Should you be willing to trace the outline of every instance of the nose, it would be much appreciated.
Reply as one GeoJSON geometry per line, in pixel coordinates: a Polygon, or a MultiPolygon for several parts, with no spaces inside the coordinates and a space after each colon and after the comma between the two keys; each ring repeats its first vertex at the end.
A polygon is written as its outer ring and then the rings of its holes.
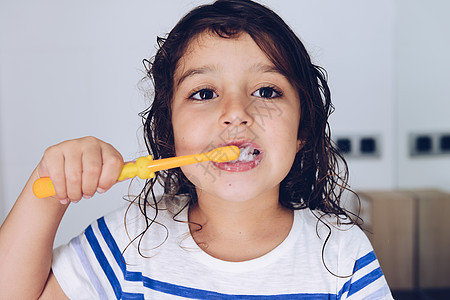
{"type": "Polygon", "coordinates": [[[222,126],[228,126],[233,125],[238,126],[242,125],[251,126],[255,120],[249,111],[251,104],[248,98],[244,96],[235,95],[231,96],[222,99],[222,111],[219,120],[219,124],[222,126]]]}

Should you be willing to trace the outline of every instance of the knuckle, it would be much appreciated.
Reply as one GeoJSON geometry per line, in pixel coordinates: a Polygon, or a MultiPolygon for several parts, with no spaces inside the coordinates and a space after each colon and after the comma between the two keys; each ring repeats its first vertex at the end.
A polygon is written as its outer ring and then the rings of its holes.
{"type": "Polygon", "coordinates": [[[101,172],[102,167],[100,163],[91,163],[83,169],[83,173],[84,173],[89,176],[96,176],[100,174],[101,172]]]}
{"type": "Polygon", "coordinates": [[[105,163],[115,167],[121,167],[123,165],[123,161],[122,157],[121,157],[117,155],[112,155],[114,156],[108,156],[110,157],[106,158],[105,163]]]}
{"type": "Polygon", "coordinates": [[[87,136],[80,139],[80,140],[84,142],[91,143],[98,143],[99,141],[98,139],[93,136],[87,136]]]}
{"type": "Polygon", "coordinates": [[[52,174],[51,179],[51,180],[55,186],[56,185],[61,186],[65,184],[65,182],[64,177],[62,173],[54,173],[56,174],[52,174]]]}
{"type": "Polygon", "coordinates": [[[58,146],[56,145],[55,145],[48,147],[44,152],[44,157],[52,156],[53,155],[57,152],[59,152],[58,150],[58,146]]]}
{"type": "Polygon", "coordinates": [[[67,174],[66,179],[67,183],[71,185],[80,185],[81,183],[81,178],[80,174],[71,173],[73,174],[67,174]]]}

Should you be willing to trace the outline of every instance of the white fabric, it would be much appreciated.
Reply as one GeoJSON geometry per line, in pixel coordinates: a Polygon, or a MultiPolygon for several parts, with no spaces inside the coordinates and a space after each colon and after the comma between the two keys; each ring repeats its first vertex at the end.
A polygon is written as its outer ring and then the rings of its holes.
{"type": "MultiPolygon", "coordinates": [[[[227,262],[215,258],[202,251],[190,236],[187,222],[187,208],[175,217],[167,210],[160,210],[155,222],[142,238],[140,246],[141,254],[150,258],[143,258],[137,251],[138,240],[134,241],[126,250],[122,259],[120,254],[145,227],[144,218],[136,205],[132,205],[128,213],[126,230],[124,224],[124,208],[98,220],[88,227],[86,231],[69,243],[54,250],[52,269],[64,292],[72,299],[256,299],[277,295],[278,299],[393,299],[370,244],[364,233],[356,226],[343,225],[336,227],[329,216],[318,221],[319,212],[308,210],[295,211],[293,226],[287,238],[275,249],[262,257],[243,262],[227,262]],[[322,260],[322,249],[330,227],[331,235],[325,247],[322,260]]],[[[147,216],[153,217],[155,212],[151,207],[147,216]]]]}

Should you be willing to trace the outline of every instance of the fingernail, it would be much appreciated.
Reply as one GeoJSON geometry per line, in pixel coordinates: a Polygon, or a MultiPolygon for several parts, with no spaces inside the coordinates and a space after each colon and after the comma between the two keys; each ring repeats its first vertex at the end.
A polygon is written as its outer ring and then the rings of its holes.
{"type": "Polygon", "coordinates": [[[89,195],[83,195],[83,199],[89,199],[93,197],[89,195]]]}
{"type": "Polygon", "coordinates": [[[77,203],[81,200],[73,200],[72,203],[77,203]]]}
{"type": "Polygon", "coordinates": [[[61,199],[63,200],[59,200],[61,204],[65,205],[69,203],[69,199],[61,199]]]}
{"type": "Polygon", "coordinates": [[[106,192],[107,191],[101,188],[99,188],[98,187],[97,192],[101,194],[102,193],[106,192]]]}

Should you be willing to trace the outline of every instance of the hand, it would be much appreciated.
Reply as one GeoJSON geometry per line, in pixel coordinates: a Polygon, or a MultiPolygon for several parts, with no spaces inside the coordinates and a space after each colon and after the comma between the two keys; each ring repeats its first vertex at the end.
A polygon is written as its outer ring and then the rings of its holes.
{"type": "Polygon", "coordinates": [[[63,205],[72,202],[77,203],[81,198],[90,199],[96,192],[103,193],[112,187],[117,181],[123,166],[123,159],[120,153],[111,145],[93,137],[85,137],[83,138],[66,141],[48,148],[45,152],[37,168],[40,177],[50,177],[55,189],[56,195],[52,197],[58,199],[63,205]]]}

